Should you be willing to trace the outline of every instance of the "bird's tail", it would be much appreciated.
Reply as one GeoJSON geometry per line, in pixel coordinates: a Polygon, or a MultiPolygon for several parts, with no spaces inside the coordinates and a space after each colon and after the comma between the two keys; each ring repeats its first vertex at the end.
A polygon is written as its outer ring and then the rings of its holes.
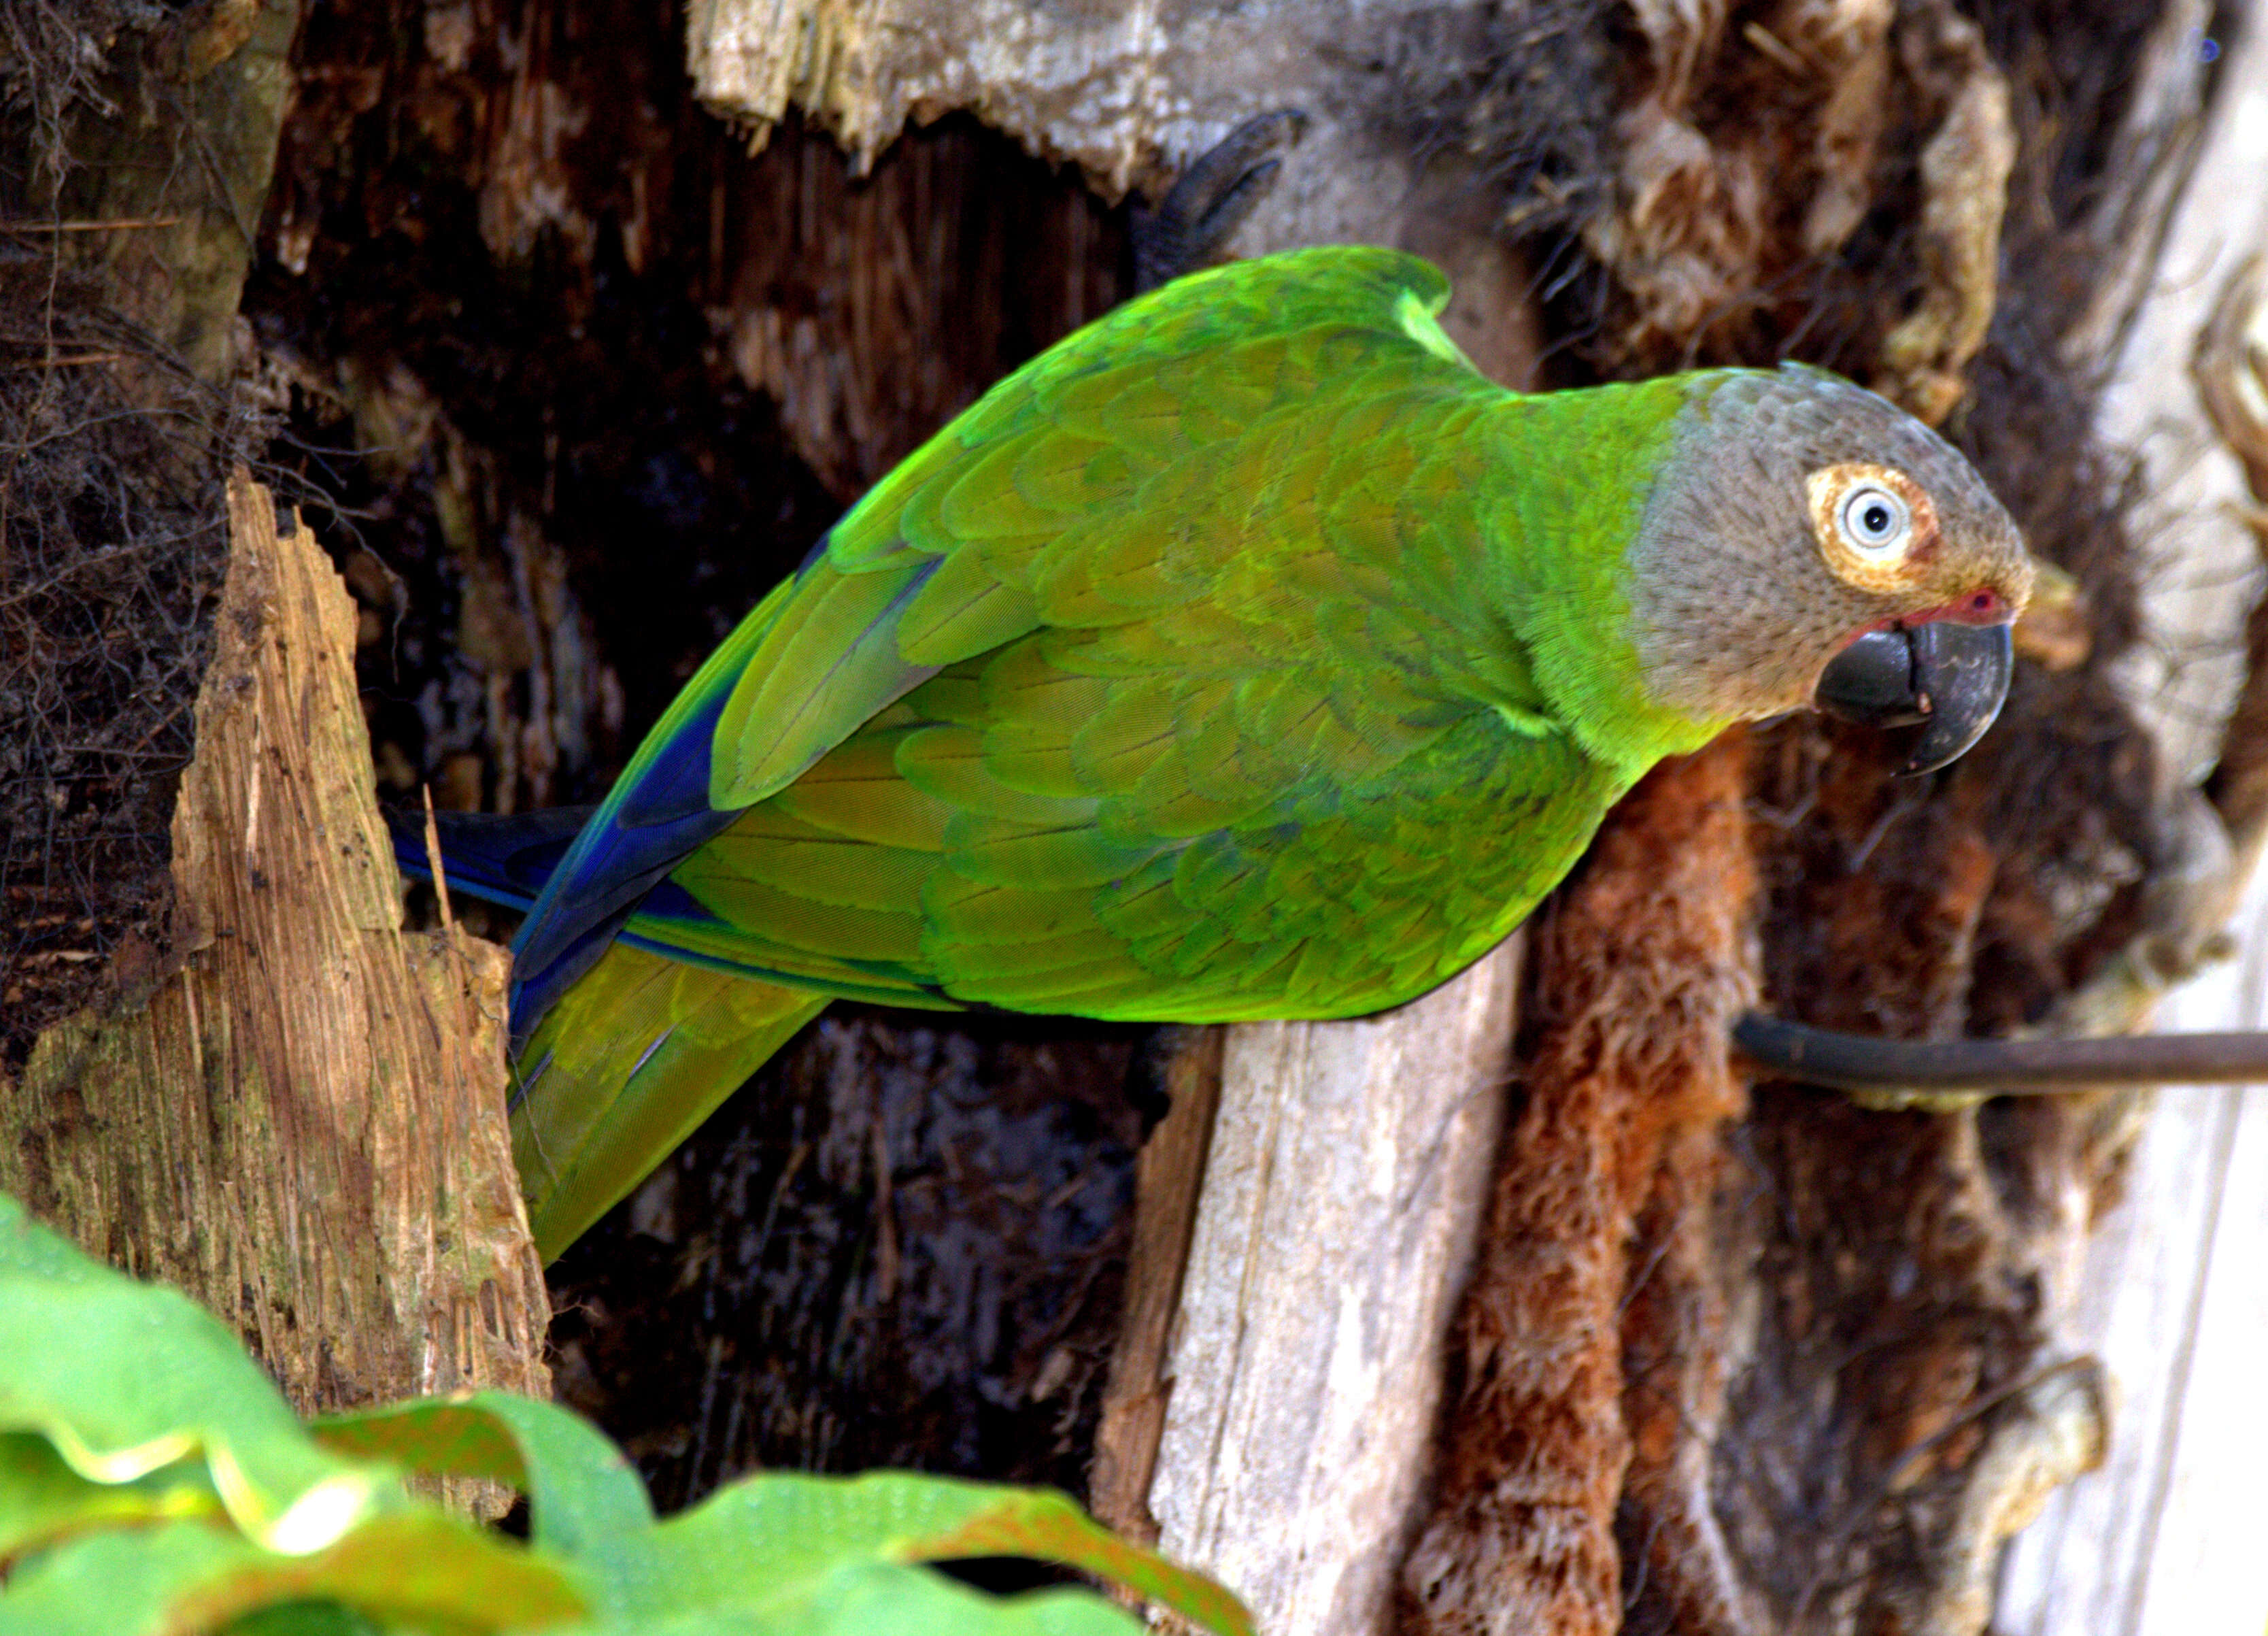
{"type": "MultiPolygon", "coordinates": [[[[443,872],[450,888],[523,912],[528,909],[594,808],[585,807],[546,809],[512,815],[442,811],[431,814],[441,853],[443,872]]],[[[397,864],[405,873],[418,880],[432,880],[434,872],[426,850],[425,813],[390,808],[386,813],[397,864]]]]}
{"type": "MultiPolygon", "coordinates": [[[[537,1249],[549,1263],[664,1161],[707,1116],[828,1003],[827,996],[682,962],[618,939],[545,1015],[518,1057],[511,1118],[515,1153],[537,1249]]],[[[514,814],[436,814],[443,867],[451,888],[523,911],[533,903],[591,808],[514,814]]],[[[431,879],[423,814],[388,814],[398,863],[409,874],[431,879]]]]}
{"type": "Polygon", "coordinates": [[[662,1162],[713,1110],[829,1002],[828,996],[689,964],[617,940],[548,1013],[521,1053],[512,1134],[534,1240],[543,1260],[549,1262],[662,1162]]]}

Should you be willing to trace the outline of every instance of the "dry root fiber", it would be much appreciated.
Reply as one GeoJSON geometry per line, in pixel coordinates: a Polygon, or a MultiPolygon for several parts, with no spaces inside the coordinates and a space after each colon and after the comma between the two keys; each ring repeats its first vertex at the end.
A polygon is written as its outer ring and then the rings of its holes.
{"type": "MultiPolygon", "coordinates": [[[[1743,805],[1748,742],[1735,733],[1698,755],[1657,769],[1609,820],[1580,877],[1533,934],[1534,984],[1516,1122],[1506,1143],[1478,1266],[1460,1320],[1448,1418],[1455,1427],[1435,1512],[1405,1569],[1408,1628],[1426,1636],[1563,1636],[1616,1630],[1624,1604],[1614,1523],[1633,1445],[1624,1415],[1623,1311],[1640,1212],[1659,1190],[1665,1208],[1707,1191],[1715,1132],[1744,1102],[1727,1062],[1726,1028],[1752,996],[1747,921],[1754,878],[1743,805]]],[[[1704,1402],[1674,1406],[1706,1419],[1716,1381],[1692,1383],[1704,1402]]]]}
{"type": "MultiPolygon", "coordinates": [[[[2152,55],[2171,38],[2154,7],[1782,3],[1761,7],[1637,5],[1620,64],[1586,71],[1618,89],[1613,127],[1587,144],[1563,99],[1440,96],[1440,87],[1521,85],[1538,63],[1585,69],[1569,39],[1613,32],[1548,7],[1533,32],[1482,33],[1404,69],[1420,133],[1475,158],[1507,188],[1504,218],[1537,267],[1562,380],[1799,356],[1868,380],[1948,429],[2014,512],[2035,551],[2072,576],[2052,630],[2034,630],[2003,722],[1962,767],[1925,785],[1893,783],[1870,736],[1793,720],[1758,732],[1746,777],[1764,1003],[1811,1021],[1901,1035],[1998,1031],[2038,1023],[2124,944],[2181,850],[2177,822],[2157,806],[2151,745],[2110,687],[2109,667],[2134,639],[2137,556],[2121,525],[2123,467],[2088,436],[2107,317],[2099,282],[2142,199],[2164,196],[2163,173],[2121,170],[2168,129],[2185,78],[2152,55]]],[[[2051,1355],[2040,1292],[2117,1173],[2117,1122],[2088,1109],[1998,1107],[1947,1118],[1881,1115],[1771,1088],[1724,1142],[1698,1124],[1645,1135],[1583,1122],[1608,1206],[1576,1232],[1543,1208],[1503,1215],[1485,1261],[1529,1268],[1521,1328],[1491,1337],[1475,1378],[1507,1372],[1523,1389],[1468,1393],[1446,1430],[1447,1502],[1412,1566],[1423,1628],[1733,1632],[1981,1629],[1992,1559],[2024,1493],[2098,1447],[2100,1396],[2051,1355]],[[1608,1186],[1633,1139],[1661,1156],[1659,1169],[1608,1186]],[[1580,1277],[1587,1299],[1547,1323],[1538,1294],[1580,1277]]],[[[1568,1158],[1535,1137],[1532,1106],[1505,1163],[1506,1198],[1557,1198],[1568,1158]]],[[[1679,1033],[1683,1014],[1631,991],[1618,1025],[1640,1035],[1679,1033]]],[[[1591,991],[1582,969],[1551,969],[1552,932],[1535,977],[1538,1006],[1591,991]]],[[[1611,830],[1552,925],[1620,867],[1611,830]]],[[[1675,1106],[1711,1093],[1708,1072],[1665,1089],[1675,1106]]]]}
{"type": "Polygon", "coordinates": [[[262,52],[290,29],[289,5],[144,7],[98,0],[20,0],[0,22],[0,1074],[18,1066],[39,1029],[99,996],[112,958],[165,943],[166,834],[173,780],[189,753],[190,707],[205,660],[224,538],[222,475],[250,452],[260,432],[216,386],[251,244],[238,208],[264,188],[278,104],[262,52]]]}
{"type": "Polygon", "coordinates": [[[87,1005],[105,990],[110,962],[129,950],[145,960],[166,942],[167,836],[174,785],[190,751],[194,699],[207,656],[225,543],[217,464],[195,411],[212,406],[165,366],[144,335],[102,310],[98,289],[47,256],[26,249],[12,262],[0,254],[0,1076],[18,1069],[40,1029],[87,1005]],[[119,365],[129,359],[175,387],[182,413],[151,416],[119,365]]]}

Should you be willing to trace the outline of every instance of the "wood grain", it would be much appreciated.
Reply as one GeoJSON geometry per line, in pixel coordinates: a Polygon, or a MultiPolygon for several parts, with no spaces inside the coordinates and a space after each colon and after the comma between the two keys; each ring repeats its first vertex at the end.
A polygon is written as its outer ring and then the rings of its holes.
{"type": "Polygon", "coordinates": [[[1150,1501],[1167,1553],[1215,1573],[1245,1596],[1263,1630],[1342,1636],[1387,1629],[1394,1579],[1429,1470],[1449,1319],[1464,1279],[1500,1127],[1518,969],[1517,945],[1506,946],[1436,992],[1383,1017],[1345,1024],[1248,1024],[1228,1034],[1221,1094],[1171,1355],[1172,1385],[1150,1501]]]}
{"type": "Polygon", "coordinates": [[[1165,1075],[1173,1106],[1145,1143],[1138,1160],[1136,1212],[1127,1271],[1123,1314],[1103,1399],[1088,1495],[1093,1514],[1123,1535],[1154,1545],[1160,1532],[1147,1503],[1172,1388],[1169,1357],[1219,1100],[1226,1029],[1209,1028],[1187,1030],[1176,1043],[1165,1075]]]}
{"type": "MultiPolygon", "coordinates": [[[[2161,1091],[2131,1160],[2123,1198],[2065,1271],[2057,1337],[2068,1352],[2100,1357],[2116,1389],[2112,1435],[2102,1468],[2053,1498],[2003,1563],[1994,1628],[2007,1636],[2147,1636],[2263,1630],[2268,1609],[2257,1558],[2268,1531],[2268,1404],[2259,1360],[2268,1349],[2268,1089],[2161,1091]]],[[[2268,10],[2252,0],[2227,7],[2178,6],[2182,50],[2195,53],[2209,23],[2222,54],[2189,172],[2161,239],[2146,241],[2144,296],[2125,331],[2098,420],[2106,440],[2140,457],[2144,534],[2154,553],[2144,610],[2152,637],[2129,678],[2135,704],[2164,744],[2169,778],[2188,779],[2220,755],[2222,770],[2258,764],[2259,743],[2221,743],[2223,718],[2245,680],[2248,594],[2231,593],[2257,570],[2258,544],[2237,520],[2249,497],[2241,465],[2218,441],[2190,376],[2190,356],[2234,268],[2268,242],[2268,195],[2257,186],[2268,153],[2268,10]]],[[[2268,885],[2256,876],[2228,927],[2238,956],[2169,996],[2156,1022],[2170,1031],[2268,1027],[2268,885]]],[[[2227,786],[2215,791],[2242,857],[2260,812],[2232,810],[2227,786]]],[[[2146,89],[2165,73],[2147,63],[2136,75],[2146,89]]]]}
{"type": "Polygon", "coordinates": [[[121,960],[124,985],[106,1014],[85,1013],[41,1036],[18,1085],[0,1085],[0,1186],[113,1264],[183,1288],[236,1326],[299,1409],[310,1411],[482,1385],[549,1395],[541,1351],[549,1311],[504,1132],[504,951],[452,927],[434,936],[407,936],[351,663],[356,614],[344,587],[304,526],[280,534],[270,496],[240,474],[230,488],[231,554],[210,665],[198,697],[195,757],[183,776],[173,827],[173,950],[121,960]]]}

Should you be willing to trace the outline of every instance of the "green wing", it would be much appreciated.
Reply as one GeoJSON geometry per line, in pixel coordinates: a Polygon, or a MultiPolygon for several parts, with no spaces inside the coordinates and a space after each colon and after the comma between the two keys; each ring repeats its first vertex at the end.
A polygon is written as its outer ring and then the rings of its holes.
{"type": "Polygon", "coordinates": [[[1626,776],[1594,764],[1553,720],[1519,643],[1476,593],[1502,458],[1497,421],[1509,396],[1469,369],[1432,322],[1447,287],[1430,266],[1386,251],[1336,248],[1243,264],[1174,285],[1094,326],[1005,383],[895,472],[836,528],[820,563],[769,607],[716,724],[711,803],[747,811],[685,859],[628,929],[648,944],[824,993],[1165,1021],[1354,1014],[1402,1000],[1448,976],[1503,935],[1565,869],[1626,776]]]}

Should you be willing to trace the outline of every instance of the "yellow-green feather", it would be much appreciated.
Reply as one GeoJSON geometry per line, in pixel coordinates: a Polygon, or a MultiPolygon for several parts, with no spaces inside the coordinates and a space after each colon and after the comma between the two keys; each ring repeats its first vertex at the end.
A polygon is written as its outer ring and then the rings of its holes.
{"type": "Polygon", "coordinates": [[[516,1160],[528,1198],[531,1230],[539,1253],[549,1262],[657,1166],[759,1066],[828,1002],[827,995],[760,984],[659,956],[618,940],[549,1013],[520,1057],[520,1072],[528,1088],[512,1122],[516,1160]]]}

